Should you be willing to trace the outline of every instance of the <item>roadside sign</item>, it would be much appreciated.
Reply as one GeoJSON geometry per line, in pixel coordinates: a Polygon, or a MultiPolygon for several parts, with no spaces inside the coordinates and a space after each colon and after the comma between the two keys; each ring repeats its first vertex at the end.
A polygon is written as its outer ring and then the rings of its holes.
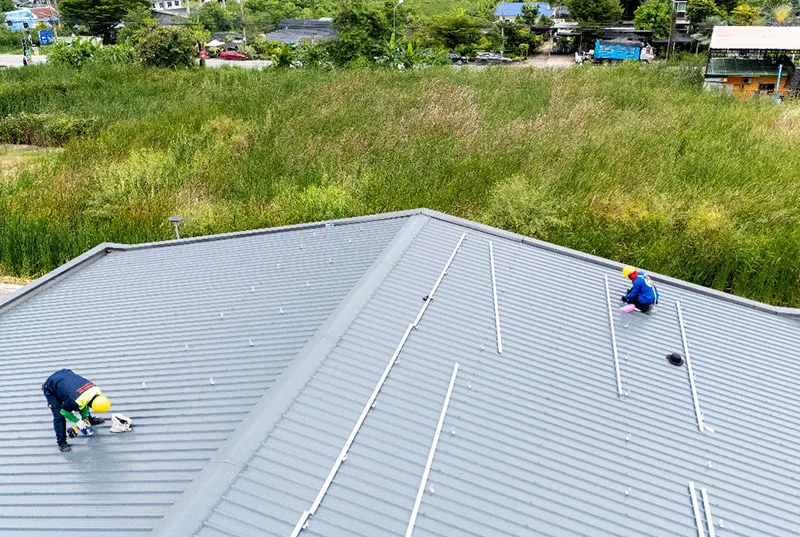
{"type": "Polygon", "coordinates": [[[53,32],[52,28],[47,30],[39,30],[39,41],[41,45],[48,45],[53,43],[53,32]]]}

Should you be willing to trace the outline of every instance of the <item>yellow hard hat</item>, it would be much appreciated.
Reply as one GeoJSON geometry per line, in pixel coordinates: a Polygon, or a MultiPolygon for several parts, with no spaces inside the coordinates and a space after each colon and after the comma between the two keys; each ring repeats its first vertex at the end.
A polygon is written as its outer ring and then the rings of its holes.
{"type": "Polygon", "coordinates": [[[108,398],[102,394],[95,397],[91,405],[92,410],[97,413],[103,413],[107,412],[110,408],[111,404],[108,398]]]}
{"type": "Polygon", "coordinates": [[[634,267],[630,266],[625,266],[621,269],[623,274],[626,278],[630,277],[631,274],[637,270],[634,267]]]}

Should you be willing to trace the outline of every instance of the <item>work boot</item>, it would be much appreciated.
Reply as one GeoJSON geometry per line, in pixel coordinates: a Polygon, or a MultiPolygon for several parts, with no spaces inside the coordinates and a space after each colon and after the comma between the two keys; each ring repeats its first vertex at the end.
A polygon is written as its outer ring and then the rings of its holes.
{"type": "Polygon", "coordinates": [[[71,447],[68,443],[64,442],[59,444],[58,443],[58,447],[61,452],[69,452],[71,451],[71,447]]]}
{"type": "Polygon", "coordinates": [[[93,426],[101,424],[105,422],[105,418],[101,417],[92,416],[90,415],[88,419],[89,424],[93,426]]]}

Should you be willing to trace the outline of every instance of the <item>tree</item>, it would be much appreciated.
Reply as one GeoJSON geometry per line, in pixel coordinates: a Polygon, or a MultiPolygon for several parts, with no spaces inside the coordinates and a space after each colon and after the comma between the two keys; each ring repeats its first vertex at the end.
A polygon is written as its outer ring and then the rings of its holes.
{"type": "Polygon", "coordinates": [[[223,8],[222,4],[213,1],[202,4],[197,13],[198,20],[201,26],[211,32],[226,32],[234,30],[236,26],[236,18],[232,13],[223,8]]]}
{"type": "Polygon", "coordinates": [[[16,9],[16,5],[14,1],[15,0],[0,0],[0,9],[4,13],[15,10],[16,9]]]}
{"type": "Polygon", "coordinates": [[[722,14],[716,4],[713,0],[689,0],[686,8],[687,16],[693,25],[699,24],[711,17],[721,17],[722,14]]]}
{"type": "Polygon", "coordinates": [[[134,49],[137,60],[146,66],[174,68],[194,66],[198,55],[198,48],[197,37],[191,29],[182,27],[167,27],[157,26],[148,28],[134,37],[134,49]]]}
{"type": "Polygon", "coordinates": [[[760,11],[758,7],[753,6],[746,4],[741,4],[731,11],[731,19],[735,25],[746,26],[754,25],[760,21],[760,11]]]}
{"type": "Polygon", "coordinates": [[[622,8],[618,0],[567,0],[566,4],[569,8],[571,17],[582,24],[615,24],[621,20],[623,13],[622,8]]]}
{"type": "Polygon", "coordinates": [[[665,0],[646,0],[646,2],[637,8],[634,14],[634,22],[636,30],[652,30],[654,38],[659,39],[667,38],[670,32],[671,20],[670,8],[665,0]]]}
{"type": "Polygon", "coordinates": [[[714,0],[718,8],[725,13],[731,14],[741,1],[742,0],[714,0]]]}
{"type": "MultiPolygon", "coordinates": [[[[334,19],[333,24],[339,35],[338,40],[326,44],[329,49],[333,61],[340,65],[344,65],[360,58],[369,60],[384,53],[385,44],[389,41],[392,32],[391,13],[387,17],[387,11],[377,4],[363,0],[346,0],[342,5],[341,10],[334,19]]],[[[398,12],[398,26],[401,19],[398,12]]]]}
{"type": "Polygon", "coordinates": [[[144,6],[139,6],[127,12],[122,19],[124,26],[118,33],[118,41],[122,43],[127,41],[135,34],[142,31],[150,26],[155,26],[158,22],[151,17],[151,12],[149,8],[144,6]]]}
{"type": "Polygon", "coordinates": [[[130,11],[140,6],[149,7],[151,3],[147,0],[61,0],[57,5],[62,14],[64,22],[70,24],[87,26],[92,33],[102,35],[104,44],[112,42],[113,29],[123,18],[130,11]]]}
{"type": "Polygon", "coordinates": [[[538,4],[534,4],[524,3],[522,9],[522,14],[521,18],[524,23],[528,26],[535,26],[538,15],[538,4]]]}
{"type": "Polygon", "coordinates": [[[695,32],[690,35],[698,41],[700,45],[706,46],[710,43],[710,39],[713,32],[713,28],[717,26],[726,26],[729,24],[721,16],[715,15],[708,18],[701,22],[694,25],[695,32]]]}
{"type": "Polygon", "coordinates": [[[458,10],[433,16],[423,28],[424,33],[432,44],[445,47],[449,50],[453,50],[460,45],[470,45],[478,41],[481,35],[481,26],[478,19],[467,14],[462,10],[458,10]]]}

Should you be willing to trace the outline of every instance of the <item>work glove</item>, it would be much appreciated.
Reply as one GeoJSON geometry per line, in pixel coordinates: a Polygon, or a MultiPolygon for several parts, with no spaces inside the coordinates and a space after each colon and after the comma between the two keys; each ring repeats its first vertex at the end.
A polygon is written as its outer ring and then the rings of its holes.
{"type": "Polygon", "coordinates": [[[626,302],[626,297],[624,295],[619,299],[623,302],[626,302]]]}

